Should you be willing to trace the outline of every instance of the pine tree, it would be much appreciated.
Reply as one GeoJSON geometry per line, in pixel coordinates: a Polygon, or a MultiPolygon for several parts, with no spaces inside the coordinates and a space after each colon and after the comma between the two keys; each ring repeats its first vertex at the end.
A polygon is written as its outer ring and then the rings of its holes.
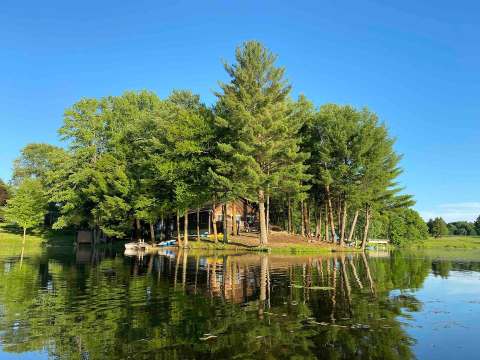
{"type": "Polygon", "coordinates": [[[218,99],[217,126],[222,129],[223,136],[219,141],[219,149],[222,154],[224,164],[229,161],[232,165],[226,166],[231,173],[232,188],[238,188],[233,191],[254,199],[259,203],[260,241],[261,246],[268,244],[268,236],[265,211],[266,191],[277,188],[282,176],[302,161],[302,156],[298,156],[299,148],[298,127],[290,122],[288,115],[288,105],[287,98],[291,87],[284,78],[284,68],[274,66],[277,58],[261,44],[255,41],[248,41],[236,50],[236,63],[232,65],[225,64],[225,68],[231,79],[230,83],[221,84],[222,93],[217,93],[218,99]]]}

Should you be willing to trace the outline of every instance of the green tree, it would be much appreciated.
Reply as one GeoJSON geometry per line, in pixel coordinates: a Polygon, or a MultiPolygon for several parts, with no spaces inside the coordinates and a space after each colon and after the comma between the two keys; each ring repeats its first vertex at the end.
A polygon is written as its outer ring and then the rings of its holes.
{"type": "Polygon", "coordinates": [[[268,236],[265,212],[266,191],[270,188],[275,188],[284,174],[303,160],[303,156],[299,155],[299,138],[297,134],[301,127],[291,122],[288,116],[288,97],[291,87],[284,78],[284,68],[275,66],[276,56],[257,41],[248,41],[236,50],[236,63],[232,65],[225,64],[225,69],[232,80],[221,84],[222,93],[218,93],[217,116],[217,126],[223,130],[223,136],[219,141],[219,148],[223,156],[224,162],[230,162],[231,166],[226,167],[231,170],[233,176],[223,175],[230,178],[238,192],[257,201],[259,205],[260,235],[260,245],[268,244],[268,236]]]}
{"type": "Polygon", "coordinates": [[[4,207],[6,204],[9,197],[9,189],[7,185],[7,184],[4,183],[2,179],[0,179],[0,222],[3,221],[4,221],[4,207]]]}
{"type": "Polygon", "coordinates": [[[131,186],[126,170],[127,160],[123,154],[116,151],[118,137],[128,122],[129,116],[115,116],[114,109],[114,98],[104,98],[99,100],[95,99],[83,99],[65,111],[64,126],[59,130],[62,140],[69,140],[69,159],[63,163],[52,176],[51,199],[61,205],[61,215],[53,227],[61,228],[71,225],[75,225],[81,228],[89,228],[93,230],[95,242],[102,232],[108,236],[123,236],[128,226],[130,211],[129,198],[131,186]]]}
{"type": "Polygon", "coordinates": [[[14,184],[18,184],[27,178],[35,178],[40,180],[43,185],[47,185],[49,173],[53,171],[64,161],[67,156],[67,154],[64,149],[49,144],[39,143],[32,143],[24,147],[21,151],[21,156],[14,160],[12,180],[14,184]]]}
{"type": "Polygon", "coordinates": [[[475,231],[476,229],[477,234],[480,234],[480,214],[476,219],[474,223],[475,231]]]}
{"type": "Polygon", "coordinates": [[[449,230],[449,233],[453,235],[475,235],[477,234],[475,226],[475,223],[466,221],[455,221],[457,222],[452,222],[447,225],[449,230]]]}
{"type": "Polygon", "coordinates": [[[210,197],[208,182],[208,169],[210,165],[210,155],[213,145],[213,120],[211,112],[200,101],[200,97],[189,91],[173,91],[167,100],[173,115],[166,120],[159,130],[165,134],[162,138],[162,163],[172,170],[170,174],[170,180],[174,188],[176,208],[184,214],[184,234],[183,247],[188,246],[188,217],[189,209],[201,207],[210,197]]]}
{"type": "MultiPolygon", "coordinates": [[[[449,235],[456,235],[458,231],[458,229],[456,225],[452,223],[448,223],[447,226],[449,231],[449,235]]],[[[433,225],[433,220],[431,219],[428,221],[432,223],[430,224],[429,225],[429,232],[432,233],[433,225]]]]}
{"type": "Polygon", "coordinates": [[[404,245],[408,243],[424,240],[428,237],[428,228],[425,222],[415,210],[411,209],[401,209],[394,212],[389,216],[388,225],[388,237],[393,244],[398,245],[404,245]]]}
{"type": "Polygon", "coordinates": [[[432,227],[432,235],[437,238],[448,234],[448,229],[447,225],[443,219],[444,218],[438,217],[433,220],[432,227]]]}
{"type": "Polygon", "coordinates": [[[3,207],[6,203],[6,202],[9,197],[9,193],[7,184],[4,183],[2,179],[0,179],[0,207],[3,207]]]}
{"type": "Polygon", "coordinates": [[[46,200],[42,185],[39,180],[33,179],[26,179],[21,182],[11,198],[7,200],[7,205],[5,211],[5,216],[6,220],[16,224],[23,229],[23,242],[25,243],[26,232],[27,230],[43,223],[46,210],[46,200]]]}
{"type": "Polygon", "coordinates": [[[402,172],[398,165],[400,158],[393,149],[394,140],[389,137],[386,127],[379,123],[378,117],[367,109],[359,111],[352,107],[328,104],[321,107],[310,123],[304,129],[304,146],[311,155],[308,162],[312,185],[312,192],[316,201],[323,202],[317,206],[325,209],[325,237],[342,244],[346,241],[353,241],[357,223],[362,223],[358,216],[363,212],[363,225],[362,248],[365,248],[372,216],[385,214],[394,209],[413,205],[410,195],[397,195],[400,191],[396,183],[396,178],[402,172]],[[349,216],[353,217],[352,222],[348,221],[349,216]]]}

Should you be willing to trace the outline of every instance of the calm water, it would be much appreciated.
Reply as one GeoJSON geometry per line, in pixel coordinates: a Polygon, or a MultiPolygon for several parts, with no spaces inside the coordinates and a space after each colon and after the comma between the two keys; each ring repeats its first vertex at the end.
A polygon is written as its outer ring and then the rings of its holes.
{"type": "Polygon", "coordinates": [[[204,358],[265,359],[406,359],[413,358],[428,359],[478,358],[478,336],[480,329],[480,258],[463,260],[461,254],[453,260],[443,260],[433,255],[414,253],[371,253],[367,255],[315,256],[234,255],[189,253],[185,252],[140,257],[123,255],[122,249],[107,248],[92,253],[89,248],[74,249],[50,247],[35,255],[27,256],[20,268],[18,253],[0,257],[0,359],[119,359],[124,358],[147,359],[200,359],[204,358]]]}

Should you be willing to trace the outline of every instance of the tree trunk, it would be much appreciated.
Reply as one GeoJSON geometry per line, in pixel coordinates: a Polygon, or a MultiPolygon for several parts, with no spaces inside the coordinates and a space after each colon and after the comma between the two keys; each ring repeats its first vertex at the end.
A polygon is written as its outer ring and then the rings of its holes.
{"type": "Polygon", "coordinates": [[[302,199],[301,204],[301,236],[304,237],[305,235],[305,227],[304,210],[304,203],[302,199]]]}
{"type": "Polygon", "coordinates": [[[161,241],[165,239],[166,237],[166,228],[163,214],[160,219],[161,229],[160,235],[160,239],[161,241]]]}
{"type": "Polygon", "coordinates": [[[184,213],[184,242],[183,246],[186,247],[188,246],[188,209],[186,209],[184,213]]]}
{"type": "Polygon", "coordinates": [[[217,243],[218,241],[217,223],[216,220],[216,206],[215,201],[213,201],[212,208],[211,216],[212,220],[212,224],[214,236],[214,242],[217,243]]]}
{"type": "Polygon", "coordinates": [[[303,219],[304,219],[305,235],[306,237],[310,238],[311,234],[310,227],[309,205],[308,199],[307,201],[305,201],[303,208],[303,214],[304,212],[303,219]]]}
{"type": "Polygon", "coordinates": [[[266,200],[266,225],[267,233],[270,234],[270,197],[269,193],[267,193],[266,200]]]}
{"type": "Polygon", "coordinates": [[[93,230],[93,244],[96,245],[97,241],[97,229],[96,225],[94,225],[93,230]]]}
{"type": "Polygon", "coordinates": [[[367,241],[368,241],[368,234],[370,223],[370,210],[368,205],[367,204],[365,211],[365,223],[362,241],[361,246],[362,250],[365,250],[367,241]]]}
{"type": "Polygon", "coordinates": [[[322,208],[320,205],[318,208],[318,236],[319,240],[322,240],[322,208]]]}
{"type": "Polygon", "coordinates": [[[197,241],[200,241],[200,210],[197,206],[197,215],[196,213],[197,217],[196,219],[197,235],[197,241]]]}
{"type": "Polygon", "coordinates": [[[291,200],[289,196],[288,201],[288,207],[287,212],[288,212],[287,216],[288,218],[287,227],[288,227],[287,231],[289,234],[292,233],[292,224],[291,207],[291,200]]]}
{"type": "Polygon", "coordinates": [[[348,237],[348,243],[351,243],[353,236],[357,221],[359,213],[358,209],[357,211],[356,209],[354,216],[350,230],[348,237]]]}
{"type": "Polygon", "coordinates": [[[342,207],[342,205],[341,200],[338,201],[337,212],[337,227],[339,239],[340,241],[341,225],[342,207]]]}
{"type": "Polygon", "coordinates": [[[211,217],[212,219],[211,213],[209,213],[208,220],[208,234],[211,234],[211,217]]]}
{"type": "Polygon", "coordinates": [[[24,251],[26,240],[26,227],[23,227],[23,234],[22,247],[20,261],[20,268],[21,268],[23,263],[24,251]]]}
{"type": "Polygon", "coordinates": [[[290,211],[291,225],[291,232],[292,234],[296,234],[296,230],[294,220],[294,202],[293,204],[291,203],[290,211]]]}
{"type": "Polygon", "coordinates": [[[345,240],[345,231],[347,219],[347,204],[345,200],[343,203],[342,210],[343,212],[341,222],[341,231],[340,242],[340,246],[344,246],[345,240]]]}
{"type": "Polygon", "coordinates": [[[237,230],[236,213],[236,206],[235,201],[232,201],[231,205],[232,209],[232,235],[237,235],[238,229],[237,230]]]}
{"type": "Polygon", "coordinates": [[[336,241],[336,237],[334,221],[332,204],[330,194],[330,190],[328,185],[325,186],[327,201],[328,209],[328,213],[330,224],[331,230],[330,228],[332,240],[333,243],[337,242],[336,241]]]}
{"type": "Polygon", "coordinates": [[[325,204],[325,240],[326,242],[330,242],[329,230],[328,215],[328,206],[326,202],[325,204]]]}
{"type": "Polygon", "coordinates": [[[136,224],[136,238],[137,240],[140,239],[141,235],[141,228],[140,221],[137,217],[135,220],[136,224]]]}
{"type": "Polygon", "coordinates": [[[259,211],[260,233],[260,246],[264,246],[268,244],[268,236],[266,227],[265,206],[265,201],[264,192],[263,190],[259,190],[258,194],[259,206],[259,211]]]}
{"type": "Polygon", "coordinates": [[[176,218],[177,228],[177,241],[179,247],[181,244],[180,226],[180,212],[177,208],[176,218]]]}
{"type": "Polygon", "coordinates": [[[155,241],[155,236],[154,227],[152,222],[149,223],[150,230],[151,242],[154,243],[155,241]]]}
{"type": "Polygon", "coordinates": [[[224,243],[228,243],[228,230],[227,211],[227,204],[226,202],[222,205],[223,219],[223,241],[224,243]]]}
{"type": "Polygon", "coordinates": [[[322,214],[321,206],[318,206],[317,208],[316,231],[315,235],[317,239],[321,240],[322,234],[322,214]]]}

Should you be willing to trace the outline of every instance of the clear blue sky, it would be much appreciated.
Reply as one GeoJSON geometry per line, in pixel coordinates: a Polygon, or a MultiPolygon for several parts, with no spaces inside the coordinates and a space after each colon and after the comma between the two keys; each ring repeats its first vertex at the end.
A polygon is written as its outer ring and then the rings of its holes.
{"type": "Polygon", "coordinates": [[[480,156],[479,143],[480,45],[479,4],[475,1],[300,1],[106,1],[17,1],[3,0],[0,15],[0,178],[10,179],[12,161],[24,145],[31,142],[58,143],[57,129],[61,126],[63,110],[81,98],[120,94],[126,90],[151,89],[164,98],[173,88],[188,88],[200,94],[205,102],[212,103],[218,80],[226,79],[220,60],[232,60],[235,46],[248,39],[258,39],[279,55],[279,63],[287,67],[287,75],[294,87],[294,95],[303,93],[318,105],[330,102],[367,106],[378,113],[398,139],[396,149],[404,154],[402,184],[417,198],[416,208],[426,217],[443,214],[447,220],[470,219],[480,213],[480,156]]]}

